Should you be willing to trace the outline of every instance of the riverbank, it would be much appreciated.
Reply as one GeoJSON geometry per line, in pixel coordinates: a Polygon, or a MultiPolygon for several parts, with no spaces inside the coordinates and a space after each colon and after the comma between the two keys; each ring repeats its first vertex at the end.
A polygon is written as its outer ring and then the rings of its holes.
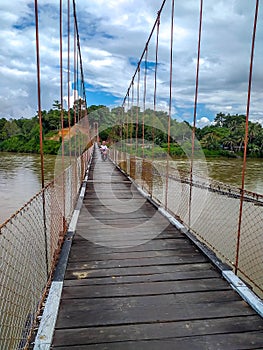
{"type": "MultiPolygon", "coordinates": [[[[41,189],[41,167],[40,156],[36,154],[28,154],[5,152],[0,152],[0,189],[1,193],[0,204],[0,223],[7,219],[22,206],[41,189]]],[[[237,187],[241,187],[241,181],[243,161],[241,158],[212,157],[203,159],[196,161],[196,166],[204,172],[212,180],[222,182],[237,187]]],[[[263,194],[263,180],[262,176],[263,170],[263,159],[248,159],[247,162],[245,184],[245,189],[252,192],[263,194]]],[[[54,170],[56,163],[57,157],[53,155],[45,155],[44,159],[45,173],[45,183],[54,179],[54,170]]],[[[184,158],[178,158],[170,161],[174,171],[181,170],[189,170],[189,160],[184,158]]]]}

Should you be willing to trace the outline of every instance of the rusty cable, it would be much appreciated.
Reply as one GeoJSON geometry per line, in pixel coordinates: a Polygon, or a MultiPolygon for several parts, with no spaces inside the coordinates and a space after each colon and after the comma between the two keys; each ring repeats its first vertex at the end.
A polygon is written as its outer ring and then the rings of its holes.
{"type": "Polygon", "coordinates": [[[77,122],[76,109],[76,102],[77,96],[76,91],[76,82],[77,78],[76,73],[77,62],[76,53],[77,55],[76,48],[76,27],[74,24],[74,86],[74,94],[73,92],[74,98],[73,106],[74,110],[74,116],[75,134],[75,138],[74,136],[75,142],[75,149],[74,151],[75,155],[75,159],[77,155],[77,133],[76,126],[77,122]]]}
{"type": "Polygon", "coordinates": [[[255,43],[257,23],[258,16],[259,0],[256,0],[255,12],[254,19],[252,39],[251,49],[250,62],[249,73],[248,88],[247,97],[246,118],[245,131],[244,144],[244,148],[243,163],[242,174],[241,195],[240,202],[239,219],[238,223],[237,244],[236,250],[235,269],[235,274],[237,274],[238,270],[239,259],[240,247],[241,229],[243,209],[244,195],[245,180],[246,166],[247,151],[248,139],[249,115],[250,109],[251,91],[252,85],[253,65],[254,57],[255,43]]]}
{"type": "Polygon", "coordinates": [[[139,111],[140,95],[140,66],[138,70],[137,81],[137,102],[136,119],[136,154],[137,156],[138,148],[138,135],[139,119],[139,111]]]}
{"type": "Polygon", "coordinates": [[[65,210],[65,185],[64,172],[65,168],[64,159],[64,117],[63,96],[63,42],[62,44],[63,36],[63,29],[62,25],[63,15],[63,8],[62,4],[63,0],[60,0],[60,108],[61,108],[60,112],[61,132],[61,140],[62,146],[61,144],[62,164],[62,170],[63,174],[62,179],[62,183],[63,203],[63,233],[65,232],[65,215],[66,217],[65,210]]]}
{"type": "Polygon", "coordinates": [[[46,275],[48,279],[49,274],[48,251],[47,233],[46,218],[45,197],[45,193],[44,189],[45,185],[44,163],[43,144],[43,129],[42,122],[41,99],[41,90],[40,67],[40,63],[39,40],[39,33],[38,10],[38,2],[39,1],[35,0],[35,15],[36,43],[37,77],[37,83],[38,105],[38,111],[39,125],[40,147],[41,169],[41,174],[42,196],[43,219],[44,230],[45,248],[46,275]]]}
{"type": "Polygon", "coordinates": [[[170,45],[170,71],[169,92],[169,109],[168,120],[167,141],[167,152],[166,173],[166,181],[165,202],[165,209],[167,209],[168,195],[168,187],[169,167],[170,146],[170,133],[171,119],[172,99],[172,84],[173,64],[173,42],[174,22],[174,0],[172,0],[171,20],[171,24],[170,45]]]}
{"type": "Polygon", "coordinates": [[[71,150],[71,125],[70,106],[70,0],[68,0],[68,73],[67,71],[68,85],[68,134],[69,150],[70,164],[71,162],[71,155],[72,157],[71,150]]]}
{"type": "MultiPolygon", "coordinates": [[[[157,20],[158,18],[157,25],[156,39],[155,54],[155,64],[154,83],[154,120],[156,116],[156,108],[157,90],[157,78],[158,60],[159,42],[160,21],[160,14],[158,11],[158,15],[157,20]]],[[[154,139],[155,135],[154,124],[153,122],[152,129],[152,142],[153,140],[152,147],[152,160],[154,160],[154,139]]]]}
{"type": "Polygon", "coordinates": [[[133,114],[134,98],[134,81],[132,81],[132,95],[131,110],[131,123],[130,138],[130,142],[132,146],[132,144],[133,124],[133,114]]]}
{"type": "Polygon", "coordinates": [[[127,146],[128,146],[127,144],[129,136],[129,122],[128,117],[129,117],[130,101],[130,89],[129,89],[127,98],[128,102],[127,100],[128,107],[126,116],[126,152],[127,150],[127,146]]]}
{"type": "Polygon", "coordinates": [[[142,154],[143,158],[144,158],[145,134],[145,127],[144,118],[146,107],[147,86],[147,81],[148,63],[148,45],[145,51],[145,57],[144,80],[144,90],[143,103],[143,107],[142,124],[142,143],[143,141],[142,148],[142,154]]]}
{"type": "MultiPolygon", "coordinates": [[[[153,26],[150,34],[147,41],[141,56],[138,62],[137,67],[131,81],[134,79],[137,73],[140,68],[140,66],[146,51],[146,47],[147,48],[153,34],[156,26],[158,23],[160,14],[161,14],[163,9],[166,2],[166,0],[164,0],[161,6],[159,12],[158,10],[158,15],[153,26]]],[[[124,105],[126,100],[128,96],[128,92],[130,88],[131,84],[130,82],[130,85],[127,90],[127,92],[123,100],[122,106],[124,105]]]]}
{"type": "Polygon", "coordinates": [[[197,58],[196,71],[195,89],[194,108],[193,124],[192,133],[192,141],[190,169],[190,181],[189,202],[189,228],[191,225],[191,211],[192,195],[192,191],[193,169],[194,156],[195,146],[195,132],[196,128],[197,106],[198,97],[199,77],[200,60],[201,46],[202,29],[203,9],[203,0],[200,0],[200,6],[199,21],[198,42],[197,58]]]}
{"type": "Polygon", "coordinates": [[[80,42],[78,26],[77,19],[76,7],[75,0],[73,0],[73,13],[75,26],[76,28],[77,44],[79,59],[80,62],[79,63],[80,67],[81,81],[83,89],[83,98],[85,102],[85,103],[87,107],[87,102],[85,90],[84,77],[84,73],[83,68],[81,51],[80,46],[80,42]]]}

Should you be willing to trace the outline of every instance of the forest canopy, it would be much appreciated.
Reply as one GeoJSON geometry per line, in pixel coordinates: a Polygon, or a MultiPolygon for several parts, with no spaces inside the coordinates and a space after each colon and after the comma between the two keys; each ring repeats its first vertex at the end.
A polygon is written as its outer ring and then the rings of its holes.
{"type": "MultiPolygon", "coordinates": [[[[159,152],[168,150],[168,139],[167,134],[168,116],[167,112],[147,109],[143,112],[137,107],[133,106],[127,112],[121,107],[110,109],[102,105],[91,105],[87,110],[90,128],[94,128],[94,122],[99,124],[99,137],[112,143],[123,139],[136,138],[140,139],[143,137],[151,143],[154,138],[154,142],[159,148],[159,152]]],[[[246,119],[245,115],[233,115],[220,113],[216,115],[212,124],[195,130],[196,137],[199,141],[199,148],[201,147],[206,156],[224,156],[233,157],[242,156],[244,149],[244,140],[246,119]]],[[[37,115],[29,119],[0,119],[0,151],[28,153],[40,153],[39,138],[39,121],[37,115]]],[[[61,114],[61,105],[55,100],[51,110],[42,110],[43,151],[47,154],[57,154],[61,144],[62,114],[63,118],[63,129],[73,125],[79,119],[74,112],[76,105],[84,116],[82,101],[75,101],[75,106],[68,111],[64,110],[61,114]]],[[[192,127],[188,122],[180,122],[175,119],[171,119],[170,156],[175,157],[184,156],[184,150],[191,147],[192,127]]],[[[249,157],[263,157],[263,129],[261,124],[249,121],[248,130],[248,147],[247,152],[249,157]]]]}

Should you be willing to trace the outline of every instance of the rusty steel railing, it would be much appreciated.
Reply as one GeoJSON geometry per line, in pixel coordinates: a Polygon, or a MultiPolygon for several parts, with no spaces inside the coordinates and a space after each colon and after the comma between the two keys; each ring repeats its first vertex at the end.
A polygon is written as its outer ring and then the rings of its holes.
{"type": "MultiPolygon", "coordinates": [[[[171,129],[174,89],[178,81],[175,81],[174,46],[175,4],[174,0],[163,0],[153,27],[122,104],[121,137],[121,150],[117,146],[111,150],[113,160],[142,187],[156,201],[179,220],[193,233],[249,283],[258,294],[262,296],[263,286],[263,279],[261,268],[263,258],[262,225],[263,196],[245,191],[244,184],[248,125],[253,66],[254,48],[259,0],[256,0],[256,6],[251,50],[246,118],[246,132],[244,136],[244,162],[241,189],[215,182],[195,171],[195,136],[199,82],[199,70],[201,51],[203,1],[200,0],[198,47],[196,65],[194,108],[194,119],[191,126],[192,136],[191,154],[187,154],[191,164],[189,172],[178,171],[174,166],[169,154],[173,133],[171,129]],[[158,119],[156,114],[158,95],[168,110],[167,119],[164,124],[168,127],[163,132],[167,134],[167,150],[165,159],[154,159],[154,142],[158,119]],[[167,32],[169,37],[168,57],[169,65],[160,60],[159,50],[162,36],[167,40],[167,32]],[[152,126],[152,157],[147,159],[144,153],[147,143],[145,132],[147,127],[152,126]],[[135,143],[136,153],[141,146],[142,157],[126,152],[128,140],[135,143]],[[144,112],[151,105],[155,113],[151,121],[144,119],[144,112]],[[163,21],[162,15],[169,11],[170,19],[163,21]],[[170,30],[162,32],[162,22],[170,30]],[[152,74],[149,63],[154,64],[154,74],[152,74]],[[161,67],[166,76],[157,74],[161,67]],[[134,136],[131,125],[135,128],[135,140],[131,140],[134,136]],[[138,140],[139,128],[142,140],[138,140]],[[169,82],[165,89],[163,81],[169,82]],[[139,107],[143,113],[139,118],[139,107]],[[126,109],[132,113],[124,115],[126,109]]],[[[74,57],[73,69],[75,86],[80,86],[77,97],[74,91],[75,102],[81,95],[79,111],[74,107],[74,124],[86,130],[84,147],[94,138],[89,135],[90,129],[87,114],[85,87],[76,12],[75,0],[72,1],[74,36],[74,53],[70,51],[70,2],[68,2],[67,27],[68,44],[67,51],[67,82],[63,80],[64,76],[63,57],[64,50],[63,45],[63,2],[60,0],[60,46],[59,50],[61,123],[60,127],[62,144],[61,155],[58,161],[55,180],[44,187],[44,176],[41,103],[40,61],[38,23],[38,1],[35,0],[38,97],[38,114],[40,130],[40,142],[42,173],[42,190],[6,222],[1,226],[0,239],[0,349],[23,349],[27,344],[42,301],[45,296],[51,276],[74,206],[84,174],[91,156],[92,147],[82,154],[82,141],[69,146],[67,155],[64,149],[66,141],[64,130],[63,86],[70,83],[71,60],[70,56],[74,57]],[[71,154],[74,148],[75,155],[71,154]]],[[[74,133],[69,107],[68,118],[69,140],[74,133]]],[[[71,98],[67,95],[68,106],[71,98]]],[[[97,124],[95,133],[99,131],[97,124]]]]}
{"type": "Polygon", "coordinates": [[[8,220],[0,226],[0,349],[23,349],[27,347],[33,327],[49,286],[52,275],[79,192],[93,149],[92,141],[87,113],[87,108],[82,61],[78,29],[75,1],[67,1],[67,51],[63,46],[63,1],[59,2],[59,15],[60,28],[59,32],[60,84],[58,93],[60,101],[60,123],[58,127],[61,140],[61,146],[56,158],[56,163],[54,171],[54,180],[45,186],[45,179],[43,145],[44,141],[42,124],[41,87],[41,44],[39,36],[38,0],[34,0],[35,9],[37,88],[39,131],[41,166],[41,191],[37,194],[8,220]],[[68,106],[67,117],[63,106],[64,100],[64,83],[69,87],[73,78],[78,94],[74,90],[74,106],[70,107],[70,88],[67,95],[68,106]],[[65,53],[67,57],[67,67],[63,66],[65,53]],[[63,71],[67,69],[67,78],[64,79],[63,71]],[[67,130],[63,127],[67,119],[67,130]],[[71,33],[70,27],[74,27],[74,33],[71,33]],[[71,49],[71,36],[74,42],[71,49]],[[73,61],[71,65],[70,57],[74,57],[73,61]]]}
{"type": "Polygon", "coordinates": [[[50,183],[46,186],[0,227],[0,336],[0,349],[24,349],[27,344],[44,298],[63,242],[67,227],[74,209],[80,187],[92,154],[92,147],[74,161],[50,183]]]}
{"type": "Polygon", "coordinates": [[[151,160],[124,153],[112,146],[111,154],[112,160],[125,172],[160,205],[186,226],[185,227],[204,243],[222,260],[231,266],[236,273],[247,282],[261,298],[263,294],[263,279],[262,270],[263,252],[262,229],[263,207],[263,195],[247,191],[243,192],[243,211],[240,235],[240,242],[238,246],[238,229],[240,202],[242,198],[242,189],[209,179],[194,173],[191,180],[190,172],[178,171],[171,160],[169,167],[168,185],[167,191],[167,168],[165,160],[151,160]],[[190,188],[192,188],[191,203],[190,199],[190,188]],[[235,259],[238,254],[240,259],[235,259]]]}
{"type": "MultiPolygon", "coordinates": [[[[254,19],[251,15],[251,49],[249,59],[248,81],[244,133],[242,143],[244,149],[243,156],[242,179],[240,188],[231,187],[225,184],[217,183],[208,178],[207,174],[196,172],[196,165],[200,159],[205,163],[205,157],[200,144],[196,138],[196,128],[200,72],[200,62],[202,51],[203,13],[207,9],[203,5],[203,0],[199,1],[199,12],[196,61],[195,86],[193,105],[193,120],[188,123],[190,137],[185,137],[182,133],[179,138],[176,126],[172,121],[172,107],[176,107],[176,93],[181,81],[175,81],[177,67],[173,59],[174,49],[174,32],[175,18],[174,0],[168,1],[164,0],[158,12],[157,17],[144,48],[123,100],[122,109],[121,130],[122,136],[114,146],[113,157],[114,161],[141,186],[147,190],[153,198],[176,217],[202,241],[206,243],[212,250],[233,267],[235,273],[241,276],[251,285],[258,294],[262,296],[263,278],[261,271],[262,261],[262,214],[263,199],[262,195],[245,191],[245,177],[246,169],[250,110],[253,74],[253,67],[259,7],[259,0],[255,0],[254,6],[254,19]],[[190,163],[189,172],[183,173],[174,168],[171,156],[171,142],[175,142],[184,151],[184,155],[190,163]],[[158,128],[166,138],[164,155],[158,159],[155,155],[155,135],[158,128]],[[160,58],[160,40],[164,22],[165,25],[167,56],[165,63],[160,58]],[[157,110],[158,100],[165,103],[167,114],[166,118],[160,123],[157,110]],[[152,158],[145,150],[149,145],[152,152],[152,158]],[[147,113],[146,106],[146,100],[148,109],[153,108],[153,113],[147,113]],[[139,127],[141,140],[137,137],[139,127]],[[166,17],[167,13],[171,14],[170,19],[166,17]],[[158,74],[163,63],[162,73],[158,74]],[[164,91],[164,80],[166,83],[164,91]]],[[[160,104],[160,110],[164,110],[160,104]]]]}

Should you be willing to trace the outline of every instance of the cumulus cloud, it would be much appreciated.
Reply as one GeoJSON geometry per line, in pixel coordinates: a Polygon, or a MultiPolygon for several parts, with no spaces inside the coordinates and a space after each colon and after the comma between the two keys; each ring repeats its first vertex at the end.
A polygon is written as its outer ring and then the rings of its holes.
{"type": "Polygon", "coordinates": [[[211,121],[206,117],[203,117],[199,119],[196,124],[198,128],[203,128],[203,127],[211,125],[211,121]]]}
{"type": "MultiPolygon", "coordinates": [[[[135,69],[162,2],[161,0],[99,0],[93,1],[77,0],[76,5],[85,81],[90,92],[88,104],[92,104],[92,89],[113,96],[112,102],[121,102],[126,92],[135,69]]],[[[223,0],[204,2],[198,101],[198,123],[204,125],[213,119],[217,112],[246,114],[248,78],[255,3],[247,0],[223,0]]],[[[37,111],[36,67],[34,9],[31,1],[13,0],[2,5],[0,10],[2,19],[0,33],[1,44],[0,59],[0,117],[32,117],[37,111]]],[[[178,119],[187,116],[187,121],[191,122],[194,102],[199,12],[199,1],[195,0],[175,2],[172,98],[172,113],[178,119]]],[[[54,100],[60,100],[59,37],[59,6],[56,0],[40,0],[39,7],[40,50],[41,71],[42,109],[51,109],[54,100]]],[[[167,0],[161,17],[157,92],[160,108],[167,110],[169,96],[170,42],[171,1],[167,0]]],[[[256,41],[250,115],[251,120],[262,122],[263,118],[262,106],[263,94],[262,90],[263,76],[260,60],[263,54],[263,27],[262,23],[263,7],[260,3],[256,41]]],[[[153,106],[154,81],[154,71],[149,69],[147,80],[147,107],[153,106]]],[[[64,96],[67,91],[67,37],[63,40],[64,96]]],[[[149,45],[148,58],[152,63],[155,59],[155,39],[149,45]]],[[[140,91],[143,91],[143,75],[140,84],[140,91]]],[[[67,15],[66,1],[64,5],[65,20],[67,15]]],[[[73,70],[71,66],[71,81],[73,81],[73,70]]],[[[71,50],[73,50],[73,42],[71,38],[71,50]]],[[[70,57],[73,66],[73,53],[70,57]]]]}

